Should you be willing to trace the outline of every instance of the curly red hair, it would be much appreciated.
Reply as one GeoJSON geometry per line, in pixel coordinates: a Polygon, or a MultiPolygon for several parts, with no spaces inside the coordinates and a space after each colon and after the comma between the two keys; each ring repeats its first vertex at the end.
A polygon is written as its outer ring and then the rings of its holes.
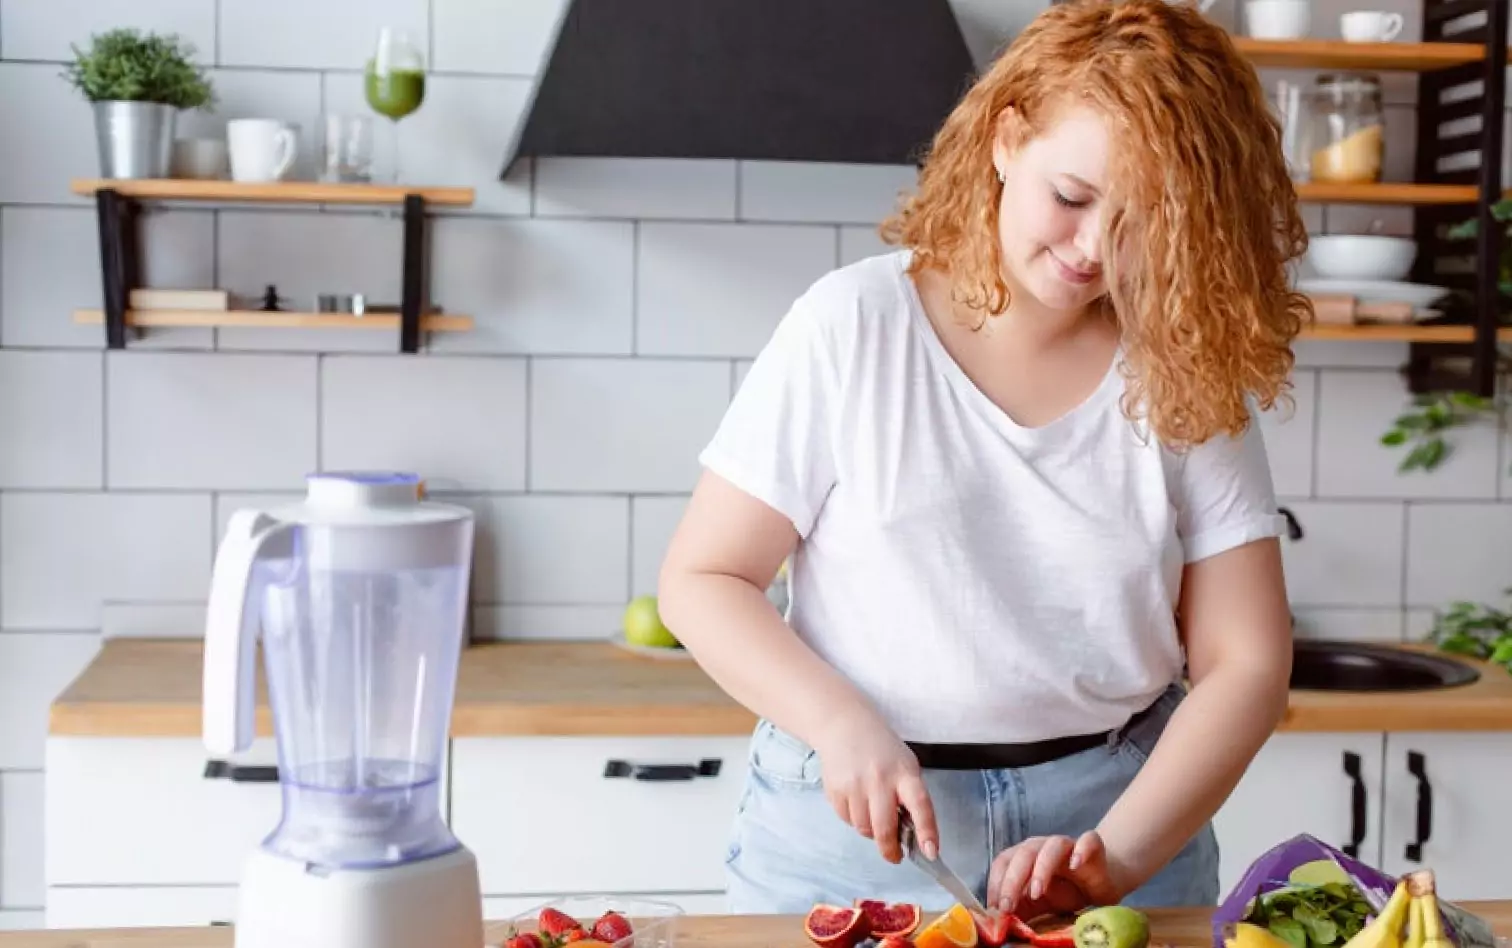
{"type": "Polygon", "coordinates": [[[1250,422],[1249,397],[1264,410],[1289,397],[1293,339],[1313,316],[1310,299],[1291,289],[1286,264],[1306,251],[1307,234],[1281,149],[1279,124],[1271,114],[1254,68],[1239,54],[1225,31],[1188,6],[1166,0],[1074,0],[1049,7],[1032,22],[963,97],[937,133],[922,168],[917,189],[880,228],[884,240],[913,249],[912,270],[933,266],[949,274],[958,300],[995,315],[1009,306],[996,225],[1000,190],[991,152],[1002,112],[1011,105],[1032,134],[1049,127],[1059,106],[1074,99],[1096,108],[1108,121],[1112,143],[1104,260],[1109,289],[1105,300],[1118,324],[1127,361],[1126,415],[1138,405],[1156,438],[1177,449],[1221,434],[1240,435],[1250,422]]]}

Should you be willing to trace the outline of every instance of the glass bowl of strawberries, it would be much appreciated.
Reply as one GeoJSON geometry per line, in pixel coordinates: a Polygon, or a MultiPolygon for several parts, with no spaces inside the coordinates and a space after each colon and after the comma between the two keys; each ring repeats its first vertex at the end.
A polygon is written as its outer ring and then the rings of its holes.
{"type": "Polygon", "coordinates": [[[659,900],[600,896],[572,896],[545,902],[504,921],[490,923],[485,930],[485,948],[673,948],[676,940],[676,926],[684,911],[679,905],[659,900]]]}

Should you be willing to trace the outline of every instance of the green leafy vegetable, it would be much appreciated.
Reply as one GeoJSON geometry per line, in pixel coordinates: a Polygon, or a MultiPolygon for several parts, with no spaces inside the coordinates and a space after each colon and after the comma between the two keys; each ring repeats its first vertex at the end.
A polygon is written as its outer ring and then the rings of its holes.
{"type": "Polygon", "coordinates": [[[1292,884],[1266,894],[1252,904],[1246,920],[1263,926],[1295,948],[1339,948],[1363,928],[1372,910],[1360,891],[1351,883],[1330,882],[1319,885],[1292,884]]]}
{"type": "MultiPolygon", "coordinates": [[[[1512,613],[1486,605],[1465,601],[1454,601],[1447,610],[1436,612],[1430,637],[1442,651],[1469,656],[1502,666],[1512,673],[1512,613]]],[[[1503,594],[1512,595],[1512,589],[1506,589],[1503,594]]]]}

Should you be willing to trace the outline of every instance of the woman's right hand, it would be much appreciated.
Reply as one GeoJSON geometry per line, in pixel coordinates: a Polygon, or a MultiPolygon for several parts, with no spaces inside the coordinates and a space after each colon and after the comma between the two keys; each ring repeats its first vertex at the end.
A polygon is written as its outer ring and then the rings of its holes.
{"type": "Polygon", "coordinates": [[[823,787],[838,816],[862,835],[875,840],[884,858],[893,863],[900,862],[903,855],[899,840],[899,806],[907,810],[914,825],[921,851],[932,860],[937,853],[939,836],[934,810],[916,757],[879,716],[867,710],[836,719],[814,745],[820,759],[823,787]]]}

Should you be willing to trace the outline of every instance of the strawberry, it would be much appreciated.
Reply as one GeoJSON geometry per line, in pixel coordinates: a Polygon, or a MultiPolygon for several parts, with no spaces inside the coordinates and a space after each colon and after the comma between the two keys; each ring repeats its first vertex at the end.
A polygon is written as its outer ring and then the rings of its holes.
{"type": "Polygon", "coordinates": [[[524,932],[510,937],[504,944],[503,948],[545,948],[545,944],[539,935],[534,932],[524,932]]]}
{"type": "Polygon", "coordinates": [[[548,907],[541,910],[538,919],[538,930],[559,943],[569,940],[565,937],[575,930],[580,938],[586,935],[578,921],[570,916],[554,908],[548,907]]]}
{"type": "Polygon", "coordinates": [[[595,939],[612,945],[632,935],[633,930],[629,922],[623,915],[611,910],[604,913],[592,926],[592,935],[595,939]]]}

